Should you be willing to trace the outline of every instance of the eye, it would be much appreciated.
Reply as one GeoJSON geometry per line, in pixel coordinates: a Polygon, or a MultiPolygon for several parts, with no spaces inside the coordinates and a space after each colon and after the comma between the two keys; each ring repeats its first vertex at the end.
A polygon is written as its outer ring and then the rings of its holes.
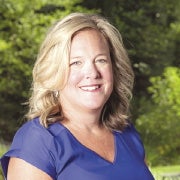
{"type": "Polygon", "coordinates": [[[70,66],[77,66],[82,64],[82,62],[80,61],[72,61],[74,62],[70,62],[70,66]]]}
{"type": "Polygon", "coordinates": [[[96,62],[99,63],[103,63],[101,64],[107,63],[107,60],[105,59],[97,59],[96,62]]]}

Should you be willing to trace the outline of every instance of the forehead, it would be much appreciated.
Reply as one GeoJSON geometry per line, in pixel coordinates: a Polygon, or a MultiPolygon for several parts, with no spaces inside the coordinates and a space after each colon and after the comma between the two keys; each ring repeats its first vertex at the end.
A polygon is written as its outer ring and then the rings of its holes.
{"type": "Polygon", "coordinates": [[[89,50],[95,51],[93,50],[99,51],[97,50],[102,51],[109,52],[109,45],[106,39],[103,35],[102,33],[97,30],[93,29],[86,29],[84,30],[78,31],[73,37],[71,43],[71,53],[76,53],[73,51],[77,51],[76,52],[83,49],[84,51],[87,50],[91,51],[89,50]]]}
{"type": "Polygon", "coordinates": [[[72,41],[75,39],[77,39],[77,37],[86,36],[86,35],[90,35],[94,36],[95,35],[97,37],[104,39],[105,42],[106,40],[106,38],[104,36],[99,30],[91,28],[86,28],[81,30],[80,30],[74,33],[72,37],[72,41]]]}

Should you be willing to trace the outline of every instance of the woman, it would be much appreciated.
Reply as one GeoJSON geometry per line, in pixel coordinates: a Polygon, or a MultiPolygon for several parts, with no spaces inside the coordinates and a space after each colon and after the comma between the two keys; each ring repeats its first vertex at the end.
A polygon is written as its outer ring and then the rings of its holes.
{"type": "Polygon", "coordinates": [[[96,15],[90,15],[79,13],[74,13],[57,22],[50,30],[42,44],[38,57],[33,70],[33,78],[32,95],[29,102],[30,109],[27,115],[29,121],[22,126],[16,134],[11,147],[9,151],[2,157],[1,161],[4,173],[8,180],[26,180],[30,179],[37,180],[41,179],[46,180],[70,180],[74,179],[83,180],[143,180],[152,180],[153,178],[144,161],[144,151],[143,146],[137,133],[132,124],[128,122],[128,113],[134,76],[126,51],[123,46],[120,34],[117,29],[113,26],[105,19],[96,15]]]}

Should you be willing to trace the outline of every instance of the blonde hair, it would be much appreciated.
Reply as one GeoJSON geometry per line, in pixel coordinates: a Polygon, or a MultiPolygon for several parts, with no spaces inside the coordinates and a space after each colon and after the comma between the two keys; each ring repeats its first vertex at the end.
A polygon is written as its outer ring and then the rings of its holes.
{"type": "Polygon", "coordinates": [[[112,61],[114,84],[113,91],[110,97],[104,106],[101,117],[101,122],[110,129],[122,130],[128,123],[127,119],[128,117],[130,100],[132,96],[132,92],[134,77],[133,71],[127,54],[123,44],[121,36],[118,30],[104,18],[98,15],[93,15],[81,13],[72,13],[56,23],[52,26],[42,44],[36,61],[33,70],[33,75],[32,94],[29,101],[29,111],[26,115],[28,119],[32,119],[36,117],[39,117],[42,124],[46,127],[50,124],[65,118],[62,111],[60,103],[57,97],[59,91],[64,87],[67,81],[69,73],[69,56],[72,37],[79,31],[86,29],[94,29],[103,34],[109,44],[111,60],[112,61]]]}

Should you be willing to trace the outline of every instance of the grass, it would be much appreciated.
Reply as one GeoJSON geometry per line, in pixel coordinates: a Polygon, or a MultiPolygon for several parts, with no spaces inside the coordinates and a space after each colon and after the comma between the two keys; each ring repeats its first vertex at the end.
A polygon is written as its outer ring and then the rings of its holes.
{"type": "Polygon", "coordinates": [[[161,180],[162,178],[162,174],[171,173],[180,173],[180,165],[174,165],[170,166],[157,166],[159,167],[150,168],[150,169],[153,174],[155,178],[155,180],[161,180]]]}

